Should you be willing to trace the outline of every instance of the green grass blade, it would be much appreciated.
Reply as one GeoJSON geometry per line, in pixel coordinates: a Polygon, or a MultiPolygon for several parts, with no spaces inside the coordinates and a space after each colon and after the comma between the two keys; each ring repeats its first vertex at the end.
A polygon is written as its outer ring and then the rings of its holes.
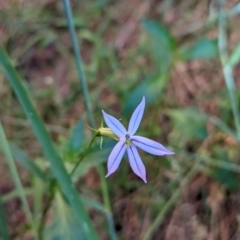
{"type": "MultiPolygon", "coordinates": [[[[79,44],[78,43],[77,36],[75,31],[73,18],[69,0],[63,0],[64,7],[66,14],[69,29],[76,60],[77,67],[80,83],[83,93],[84,97],[85,105],[87,112],[88,119],[91,127],[95,127],[94,119],[90,105],[90,102],[86,80],[83,68],[83,64],[80,52],[79,44]]],[[[102,192],[104,200],[104,205],[106,209],[109,213],[111,212],[109,196],[104,171],[103,166],[100,164],[97,169],[100,177],[102,192]]],[[[111,229],[110,234],[111,239],[114,240],[116,239],[115,229],[110,226],[114,226],[112,216],[112,214],[109,214],[107,219],[108,219],[109,229],[111,229]],[[110,217],[112,221],[109,221],[110,217]]]]}
{"type": "Polygon", "coordinates": [[[82,195],[81,196],[82,200],[84,204],[84,205],[99,211],[105,214],[108,214],[108,212],[102,204],[96,201],[82,195]]]}
{"type": "Polygon", "coordinates": [[[40,179],[38,177],[34,176],[32,180],[33,192],[32,191],[33,201],[33,216],[37,227],[39,230],[39,226],[41,219],[41,213],[43,208],[43,204],[45,201],[44,197],[46,192],[45,186],[45,182],[44,182],[40,179]]]}
{"type": "Polygon", "coordinates": [[[238,102],[235,80],[234,79],[232,66],[229,63],[229,59],[227,49],[227,45],[226,24],[226,19],[223,14],[224,10],[223,10],[225,2],[224,0],[220,0],[219,2],[220,6],[219,23],[219,34],[218,39],[219,51],[220,59],[222,64],[225,82],[228,90],[230,101],[231,106],[234,118],[234,120],[237,132],[238,139],[240,142],[240,118],[238,102]]]}
{"type": "Polygon", "coordinates": [[[113,239],[117,239],[115,228],[115,223],[114,225],[113,217],[111,212],[108,212],[106,215],[107,220],[108,224],[110,238],[113,239]]]}
{"type": "Polygon", "coordinates": [[[3,129],[1,122],[0,123],[0,141],[1,145],[0,146],[6,158],[7,163],[8,163],[11,174],[20,198],[21,200],[23,205],[23,209],[29,222],[32,226],[33,231],[35,235],[36,236],[37,236],[35,226],[31,212],[25,195],[23,186],[22,185],[16,166],[12,156],[10,148],[3,129]]]}
{"type": "Polygon", "coordinates": [[[237,140],[238,140],[238,137],[236,132],[234,131],[220,119],[214,116],[210,116],[209,118],[210,122],[211,122],[224,132],[228,134],[237,140]]]}
{"type": "Polygon", "coordinates": [[[9,234],[8,231],[6,219],[4,211],[3,204],[0,196],[0,238],[1,240],[1,236],[3,240],[10,240],[9,234]]]}
{"type": "MultiPolygon", "coordinates": [[[[13,190],[3,195],[2,196],[2,202],[5,203],[11,200],[11,199],[19,197],[19,194],[17,190],[15,189],[13,189],[13,190]]],[[[24,192],[25,196],[32,195],[33,195],[33,191],[34,192],[32,188],[24,188],[24,192]]]]}
{"type": "Polygon", "coordinates": [[[74,25],[71,8],[70,5],[69,0],[63,0],[64,7],[66,14],[68,25],[71,37],[73,47],[76,61],[78,74],[80,78],[80,82],[84,97],[85,105],[88,117],[89,122],[91,127],[94,127],[94,120],[93,115],[91,109],[89,95],[87,86],[86,82],[85,73],[84,74],[82,59],[80,54],[80,50],[76,34],[75,30],[74,25]]]}
{"type": "Polygon", "coordinates": [[[240,42],[233,51],[229,58],[228,64],[232,67],[234,67],[239,63],[240,59],[240,42]]]}
{"type": "Polygon", "coordinates": [[[26,169],[31,173],[36,176],[43,181],[47,181],[47,178],[44,172],[26,155],[26,153],[16,146],[12,144],[10,144],[11,151],[14,158],[18,162],[26,169]]]}
{"type": "Polygon", "coordinates": [[[46,156],[50,162],[53,173],[62,189],[62,190],[69,202],[72,209],[75,214],[77,219],[80,223],[86,236],[90,240],[98,239],[97,234],[85,209],[79,195],[66,170],[62,160],[58,152],[57,152],[49,134],[43,122],[35,108],[29,95],[25,88],[21,79],[17,72],[13,67],[9,58],[2,46],[0,46],[0,63],[2,64],[9,81],[13,88],[30,122],[36,136],[37,136],[38,140],[41,145],[46,156]]]}

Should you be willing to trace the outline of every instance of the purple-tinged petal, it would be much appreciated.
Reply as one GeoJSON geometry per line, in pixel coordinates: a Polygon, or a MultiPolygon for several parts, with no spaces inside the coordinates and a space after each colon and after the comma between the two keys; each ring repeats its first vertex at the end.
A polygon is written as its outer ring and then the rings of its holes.
{"type": "Polygon", "coordinates": [[[171,151],[166,148],[161,144],[157,142],[147,138],[139,136],[134,136],[130,138],[134,145],[135,145],[141,149],[151,154],[160,156],[165,155],[171,155],[175,153],[171,151]]]}
{"type": "Polygon", "coordinates": [[[144,96],[141,102],[135,110],[132,115],[130,120],[128,128],[128,132],[132,135],[134,135],[138,128],[142,119],[143,114],[145,106],[145,98],[144,96]]]}
{"type": "Polygon", "coordinates": [[[111,152],[108,159],[108,172],[106,176],[107,177],[117,170],[118,167],[121,161],[126,150],[125,140],[120,140],[115,146],[111,152]]]}
{"type": "Polygon", "coordinates": [[[146,183],[147,183],[146,178],[146,170],[144,164],[143,164],[141,159],[139,155],[136,147],[132,145],[127,148],[127,151],[130,165],[134,173],[140,177],[146,183]]]}
{"type": "Polygon", "coordinates": [[[118,120],[114,117],[108,114],[103,110],[102,111],[104,118],[105,122],[107,125],[112,131],[112,132],[120,138],[126,137],[125,136],[127,132],[125,128],[120,122],[119,120],[118,120]]]}

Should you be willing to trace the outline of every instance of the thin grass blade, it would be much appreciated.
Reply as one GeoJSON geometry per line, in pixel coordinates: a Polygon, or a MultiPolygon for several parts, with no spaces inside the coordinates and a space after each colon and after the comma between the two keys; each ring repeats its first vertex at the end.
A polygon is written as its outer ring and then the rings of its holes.
{"type": "Polygon", "coordinates": [[[3,204],[0,196],[0,217],[1,215],[0,220],[0,238],[1,240],[1,236],[4,240],[10,240],[10,239],[7,226],[6,217],[4,211],[3,204]]]}
{"type": "Polygon", "coordinates": [[[18,194],[21,200],[23,205],[23,209],[26,215],[27,219],[31,225],[35,236],[37,235],[36,233],[35,224],[33,220],[32,214],[29,207],[24,191],[17,169],[13,158],[11,152],[10,148],[3,129],[1,122],[0,123],[0,146],[5,156],[15,185],[18,192],[18,194]]]}
{"type": "Polygon", "coordinates": [[[7,76],[9,81],[13,88],[30,122],[34,132],[38,139],[39,143],[40,143],[47,158],[50,162],[53,173],[60,185],[62,190],[69,202],[71,207],[83,229],[84,234],[86,235],[89,240],[94,240],[99,238],[93,226],[88,214],[85,209],[78,193],[75,186],[72,182],[69,175],[66,170],[62,160],[53,143],[49,134],[46,129],[46,128],[35,107],[34,106],[29,94],[25,88],[21,79],[17,72],[12,65],[9,57],[1,45],[0,48],[0,61],[7,76]]]}
{"type": "Polygon", "coordinates": [[[26,169],[31,173],[36,176],[43,181],[47,181],[47,178],[45,173],[28,157],[26,153],[16,146],[12,144],[10,144],[11,151],[14,158],[18,162],[26,169]]]}
{"type": "Polygon", "coordinates": [[[227,28],[226,23],[226,19],[224,16],[224,10],[225,0],[219,0],[220,11],[219,18],[219,26],[218,24],[219,34],[218,38],[219,52],[220,58],[222,65],[225,82],[228,90],[230,101],[231,106],[234,118],[235,125],[238,139],[240,142],[240,120],[239,107],[237,95],[235,79],[234,78],[232,66],[229,63],[229,58],[227,50],[227,36],[226,31],[227,28]]]}

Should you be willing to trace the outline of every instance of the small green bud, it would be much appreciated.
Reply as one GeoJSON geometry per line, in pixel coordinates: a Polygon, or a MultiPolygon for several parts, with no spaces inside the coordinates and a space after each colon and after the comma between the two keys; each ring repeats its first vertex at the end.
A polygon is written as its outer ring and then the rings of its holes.
{"type": "Polygon", "coordinates": [[[95,137],[96,136],[100,137],[100,147],[102,150],[103,138],[104,136],[107,137],[111,138],[117,141],[119,141],[119,138],[112,132],[110,128],[106,128],[102,126],[102,123],[99,129],[94,129],[90,127],[88,127],[96,133],[95,137]]]}
{"type": "Polygon", "coordinates": [[[119,141],[119,138],[114,134],[110,128],[101,127],[97,130],[99,134],[99,136],[103,136],[111,138],[116,140],[119,141]]]}

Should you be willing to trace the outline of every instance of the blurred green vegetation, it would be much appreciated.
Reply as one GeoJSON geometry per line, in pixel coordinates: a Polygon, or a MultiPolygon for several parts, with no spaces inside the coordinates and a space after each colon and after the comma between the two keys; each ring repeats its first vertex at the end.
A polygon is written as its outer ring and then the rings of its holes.
{"type": "MultiPolygon", "coordinates": [[[[107,158],[115,142],[104,138],[102,150],[99,146],[99,141],[94,142],[90,152],[71,177],[87,210],[100,239],[121,239],[176,239],[174,233],[180,236],[180,232],[172,230],[177,225],[182,229],[183,239],[193,239],[201,230],[202,236],[213,236],[218,240],[224,235],[219,226],[228,234],[226,239],[239,233],[239,191],[240,155],[239,150],[240,132],[239,119],[240,87],[239,70],[240,53],[237,18],[239,13],[239,3],[233,1],[225,5],[220,1],[210,1],[209,6],[206,2],[192,1],[179,2],[175,1],[135,1],[91,0],[89,1],[71,1],[73,16],[89,92],[90,101],[95,123],[98,128],[102,122],[101,108],[112,114],[127,124],[133,111],[144,95],[147,103],[144,115],[138,134],[160,142],[174,151],[176,155],[169,157],[156,157],[141,152],[141,156],[146,167],[148,183],[146,185],[133,174],[125,157],[116,173],[107,178],[105,183],[101,178],[101,164],[106,168],[107,158]],[[186,236],[189,224],[193,232],[186,236]],[[108,207],[107,191],[111,207],[108,207]],[[181,212],[183,206],[188,210],[181,212]],[[230,219],[228,225],[224,219],[230,219]],[[180,213],[182,218],[175,217],[180,213]]],[[[46,0],[42,1],[15,1],[11,0],[0,6],[0,42],[11,58],[11,62],[23,79],[24,84],[49,132],[64,166],[70,173],[87,148],[93,134],[89,127],[90,123],[85,107],[82,89],[79,84],[79,78],[63,3],[59,1],[46,0]]],[[[0,68],[0,117],[21,179],[35,225],[41,239],[86,239],[82,225],[77,221],[74,210],[64,194],[53,179],[54,175],[39,143],[36,139],[15,94],[4,74],[4,69],[0,68]]],[[[24,208],[18,204],[19,191],[15,188],[6,163],[3,153],[0,159],[0,192],[1,196],[0,213],[0,235],[6,240],[10,234],[11,239],[25,239],[31,232],[31,225],[24,216],[24,208]],[[21,213],[17,220],[13,219],[21,213]]],[[[5,150],[1,141],[1,153],[5,150]]]]}

